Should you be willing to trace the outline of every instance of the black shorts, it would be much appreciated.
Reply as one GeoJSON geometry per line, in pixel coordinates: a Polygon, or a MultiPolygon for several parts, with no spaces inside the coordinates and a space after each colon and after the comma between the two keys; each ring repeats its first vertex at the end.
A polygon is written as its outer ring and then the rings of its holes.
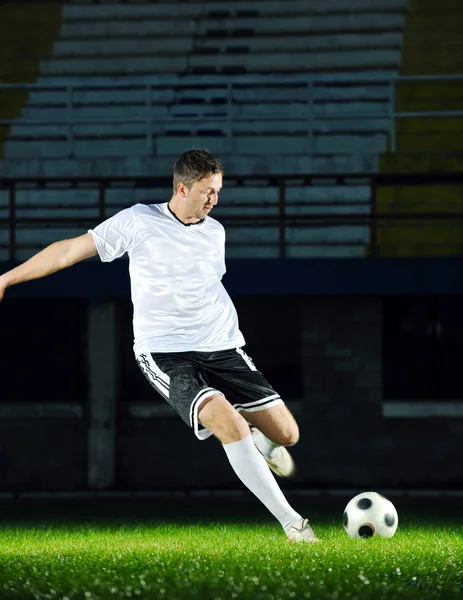
{"type": "Polygon", "coordinates": [[[210,352],[151,353],[147,352],[137,355],[137,362],[143,373],[150,383],[179,414],[185,422],[192,428],[199,439],[205,439],[213,434],[198,422],[198,409],[202,400],[215,393],[221,393],[239,411],[248,411],[253,412],[271,407],[282,402],[280,395],[276,392],[257,369],[251,360],[241,348],[210,352]]]}

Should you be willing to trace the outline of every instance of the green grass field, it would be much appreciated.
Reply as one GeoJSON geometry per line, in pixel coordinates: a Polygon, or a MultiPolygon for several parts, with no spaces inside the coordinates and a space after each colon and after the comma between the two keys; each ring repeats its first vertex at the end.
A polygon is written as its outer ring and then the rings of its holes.
{"type": "Polygon", "coordinates": [[[308,517],[321,540],[319,544],[289,544],[279,527],[257,502],[250,500],[174,500],[162,503],[158,500],[128,505],[109,502],[103,504],[73,503],[32,505],[27,503],[0,506],[0,599],[81,599],[120,598],[165,599],[188,598],[215,599],[334,599],[400,599],[463,598],[463,523],[461,506],[456,503],[428,506],[419,500],[395,503],[399,513],[399,529],[392,539],[350,539],[341,527],[344,499],[330,500],[328,507],[300,498],[294,504],[308,517]]]}

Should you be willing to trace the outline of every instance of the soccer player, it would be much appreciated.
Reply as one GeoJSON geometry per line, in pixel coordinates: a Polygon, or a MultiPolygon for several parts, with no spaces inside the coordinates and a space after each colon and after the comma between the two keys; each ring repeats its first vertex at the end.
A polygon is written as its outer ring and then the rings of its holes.
{"type": "Polygon", "coordinates": [[[294,464],[286,447],[295,444],[300,438],[297,423],[277,392],[273,389],[243,350],[245,340],[239,329],[236,310],[221,281],[225,271],[225,234],[223,226],[208,215],[217,203],[222,184],[223,169],[218,160],[205,150],[193,149],[180,155],[173,167],[173,195],[169,202],[150,205],[137,204],[116,214],[83,235],[54,243],[0,277],[0,301],[9,286],[46,276],[96,255],[105,263],[128,254],[133,306],[134,351],[139,367],[152,386],[172,406],[201,441],[214,434],[220,441],[235,473],[278,520],[290,541],[318,541],[308,521],[290,506],[270,470],[286,478],[294,472],[294,464]]]}

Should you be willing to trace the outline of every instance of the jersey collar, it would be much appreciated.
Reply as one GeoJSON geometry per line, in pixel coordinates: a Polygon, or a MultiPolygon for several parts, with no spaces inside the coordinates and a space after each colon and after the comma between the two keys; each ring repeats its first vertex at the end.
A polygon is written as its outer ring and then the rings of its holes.
{"type": "Polygon", "coordinates": [[[167,204],[167,208],[171,215],[180,223],[184,226],[187,227],[194,225],[199,225],[205,221],[205,218],[202,219],[195,223],[185,223],[179,219],[177,215],[173,212],[169,205],[169,201],[167,204]]]}

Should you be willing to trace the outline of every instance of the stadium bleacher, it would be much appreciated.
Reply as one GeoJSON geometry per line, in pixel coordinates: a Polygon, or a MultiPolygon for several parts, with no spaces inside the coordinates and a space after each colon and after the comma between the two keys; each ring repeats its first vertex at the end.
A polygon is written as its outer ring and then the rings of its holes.
{"type": "MultiPolygon", "coordinates": [[[[147,87],[110,89],[81,88],[72,92],[72,104],[69,109],[68,89],[32,91],[4,147],[4,158],[32,158],[134,156],[174,156],[187,145],[201,143],[221,155],[267,155],[270,172],[274,171],[274,155],[309,156],[350,155],[353,170],[376,170],[378,161],[370,159],[386,148],[388,86],[365,81],[346,83],[345,74],[388,76],[396,74],[400,60],[405,0],[356,0],[348,5],[338,0],[324,2],[289,0],[283,3],[258,0],[211,3],[104,4],[75,2],[63,6],[61,29],[50,56],[42,62],[38,84],[59,80],[77,79],[94,85],[109,78],[131,82],[139,76],[148,76],[159,83],[151,92],[150,118],[155,139],[151,147],[145,143],[147,123],[121,123],[80,124],[73,127],[75,142],[70,153],[64,135],[67,126],[27,124],[20,119],[73,119],[95,117],[146,117],[147,87]],[[236,74],[247,74],[249,85],[253,80],[252,76],[275,75],[280,85],[232,89],[233,116],[247,120],[233,122],[233,145],[224,139],[228,122],[226,85],[236,80],[236,74]],[[318,124],[312,149],[307,145],[309,102],[313,102],[318,124]],[[315,93],[308,89],[307,79],[318,74],[331,80],[330,85],[318,87],[315,93]],[[219,90],[205,75],[228,75],[216,80],[219,90]],[[346,119],[329,119],[330,114],[345,111],[346,119]],[[344,79],[337,87],[333,81],[341,70],[344,79]],[[370,121],[360,117],[369,112],[375,116],[370,121]],[[193,87],[203,83],[208,89],[193,87]],[[291,114],[291,121],[280,118],[291,114]],[[160,89],[163,79],[168,86],[160,89]]],[[[293,169],[307,169],[307,161],[302,165],[292,164],[293,169]]]]}
{"type": "MultiPolygon", "coordinates": [[[[31,91],[4,144],[0,173],[15,176],[138,175],[169,174],[174,156],[189,147],[200,144],[221,157],[228,173],[290,173],[377,172],[381,152],[385,151],[390,123],[390,78],[398,73],[407,0],[355,0],[347,4],[340,0],[267,2],[263,0],[241,0],[223,2],[163,2],[146,4],[74,2],[62,5],[61,26],[50,55],[42,61],[37,86],[31,91]]],[[[368,240],[368,226],[293,230],[287,239],[307,237],[311,248],[294,251],[298,255],[320,255],[363,256],[368,240]],[[337,242],[330,249],[325,242],[332,238],[337,242]]],[[[311,196],[347,204],[355,186],[343,192],[330,181],[321,190],[289,189],[287,200],[305,198],[309,212],[311,196]]],[[[240,192],[223,190],[223,199],[231,202],[240,194],[251,201],[264,193],[260,187],[247,186],[240,192]]],[[[41,197],[39,191],[17,191],[17,205],[26,204],[41,197]]],[[[368,212],[368,184],[359,187],[356,198],[365,198],[364,212],[368,212]]],[[[273,239],[277,229],[247,233],[273,239]]],[[[243,249],[232,248],[230,255],[249,253],[244,243],[243,249]]],[[[19,235],[40,237],[40,232],[23,231],[19,235]]],[[[230,232],[230,240],[242,234],[238,229],[230,232]]],[[[66,196],[68,203],[74,202],[75,190],[66,196]]],[[[98,201],[95,194],[86,196],[90,204],[98,201]]],[[[124,206],[137,199],[124,195],[124,206]]],[[[264,191],[276,198],[275,188],[264,191]]],[[[269,248],[259,251],[271,255],[269,248]]]]}

